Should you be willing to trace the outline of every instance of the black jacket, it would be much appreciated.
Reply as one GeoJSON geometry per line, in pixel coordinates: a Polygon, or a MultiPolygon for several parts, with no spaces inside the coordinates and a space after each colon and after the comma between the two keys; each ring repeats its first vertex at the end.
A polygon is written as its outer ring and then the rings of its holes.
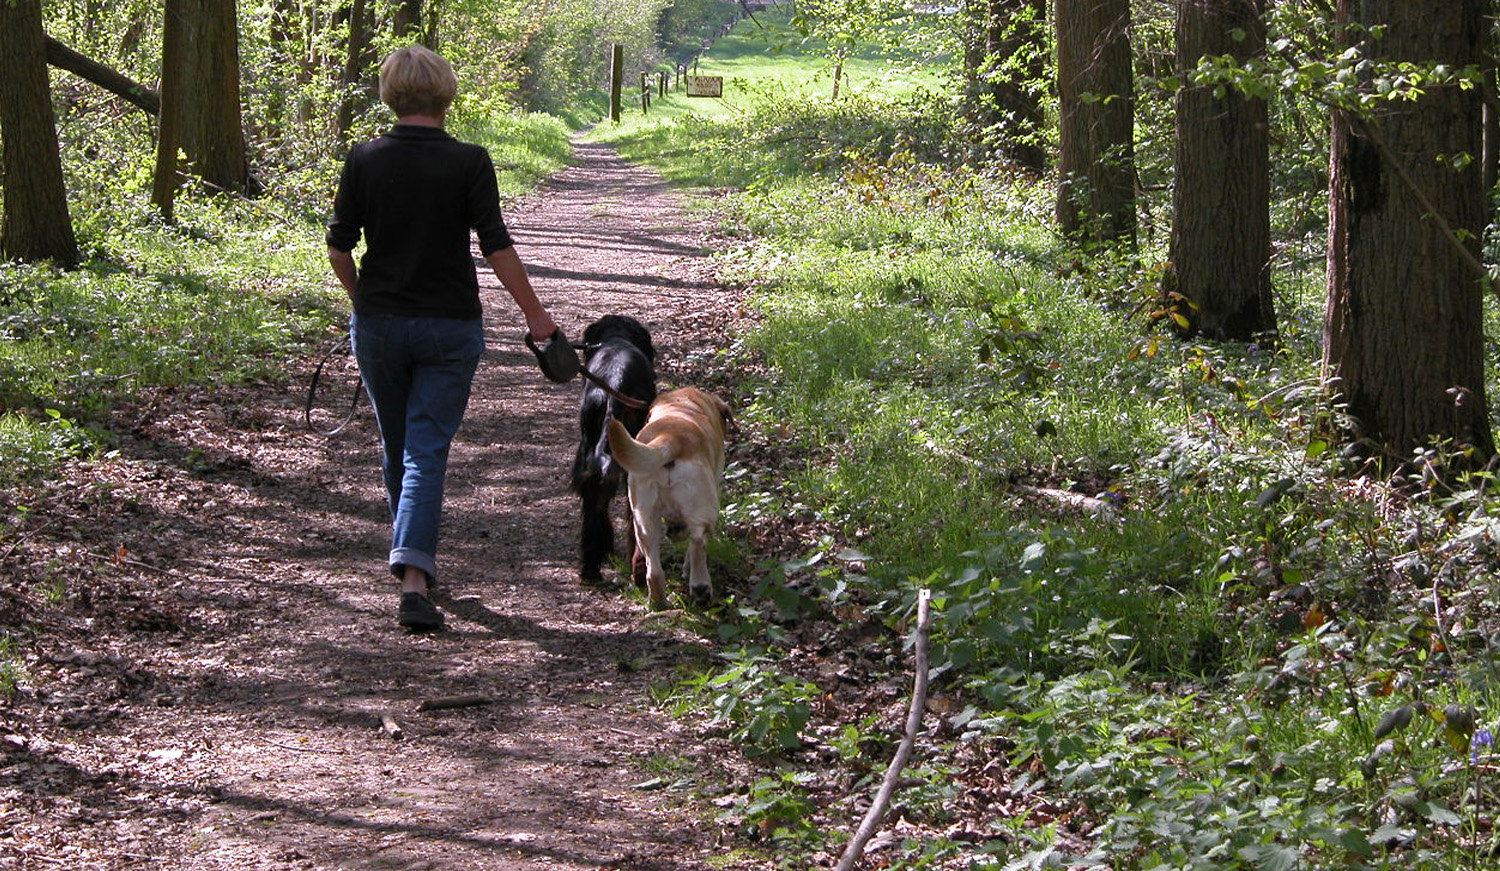
{"type": "Polygon", "coordinates": [[[470,230],[477,232],[481,253],[486,256],[513,244],[501,215],[493,163],[482,146],[460,142],[438,128],[398,125],[379,138],[355,146],[345,160],[326,240],[330,248],[352,252],[363,230],[366,244],[353,300],[356,313],[465,318],[481,316],[475,264],[470,251],[470,230]]]}

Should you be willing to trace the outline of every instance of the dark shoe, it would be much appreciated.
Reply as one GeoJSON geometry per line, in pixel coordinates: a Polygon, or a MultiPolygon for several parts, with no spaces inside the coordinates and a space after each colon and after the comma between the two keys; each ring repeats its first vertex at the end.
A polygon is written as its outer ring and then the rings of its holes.
{"type": "Polygon", "coordinates": [[[398,613],[398,623],[402,626],[415,630],[429,630],[441,628],[444,622],[443,614],[435,607],[427,596],[414,592],[402,593],[398,613]]]}

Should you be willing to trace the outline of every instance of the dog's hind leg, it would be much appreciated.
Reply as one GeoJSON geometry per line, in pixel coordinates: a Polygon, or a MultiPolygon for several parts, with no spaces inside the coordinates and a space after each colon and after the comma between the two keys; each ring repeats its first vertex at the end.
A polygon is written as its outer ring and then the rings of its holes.
{"type": "Polygon", "coordinates": [[[661,519],[653,515],[644,515],[633,512],[635,537],[645,563],[645,579],[650,607],[655,611],[665,607],[665,573],[660,556],[660,550],[665,535],[661,519]]]}
{"type": "Polygon", "coordinates": [[[581,528],[580,541],[581,561],[580,576],[583,580],[596,581],[602,577],[601,565],[614,550],[614,532],[609,512],[615,489],[611,482],[595,480],[580,488],[581,504],[581,528]]]}
{"type": "Polygon", "coordinates": [[[709,530],[708,525],[693,523],[688,526],[689,538],[686,557],[689,593],[693,602],[701,606],[706,605],[712,600],[713,591],[707,563],[707,554],[706,541],[709,530]]]}

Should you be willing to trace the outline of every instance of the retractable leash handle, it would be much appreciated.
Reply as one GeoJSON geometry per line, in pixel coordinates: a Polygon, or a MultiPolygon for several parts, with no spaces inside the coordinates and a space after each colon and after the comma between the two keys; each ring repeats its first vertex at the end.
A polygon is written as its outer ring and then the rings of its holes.
{"type": "Polygon", "coordinates": [[[540,369],[547,379],[556,383],[565,383],[572,380],[579,372],[580,365],[576,350],[567,339],[559,327],[542,348],[538,347],[529,330],[524,334],[523,341],[537,358],[540,369]]]}

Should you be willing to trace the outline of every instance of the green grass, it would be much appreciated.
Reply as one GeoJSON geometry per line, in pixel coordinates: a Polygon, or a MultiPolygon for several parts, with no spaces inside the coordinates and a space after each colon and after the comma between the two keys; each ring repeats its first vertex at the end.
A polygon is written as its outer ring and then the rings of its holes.
{"type": "Polygon", "coordinates": [[[558,117],[538,113],[472,116],[460,115],[448,129],[457,138],[485,145],[489,151],[496,168],[502,198],[510,200],[533,190],[537,184],[566,165],[570,154],[569,125],[558,117]]]}
{"type": "MultiPolygon", "coordinates": [[[[831,97],[832,68],[820,40],[804,40],[789,29],[787,13],[772,9],[756,14],[764,29],[749,18],[741,20],[687,71],[691,74],[724,77],[723,98],[687,97],[685,87],[677,89],[675,76],[666,96],[654,96],[649,110],[642,111],[636,77],[628,75],[622,101],[622,118],[618,127],[606,121],[593,134],[611,141],[623,135],[645,135],[654,126],[695,118],[722,120],[740,117],[766,102],[831,97]]],[[[846,95],[897,98],[924,91],[940,90],[946,85],[941,47],[929,44],[933,40],[916,40],[896,49],[871,48],[846,60],[841,92],[846,95]]]]}

